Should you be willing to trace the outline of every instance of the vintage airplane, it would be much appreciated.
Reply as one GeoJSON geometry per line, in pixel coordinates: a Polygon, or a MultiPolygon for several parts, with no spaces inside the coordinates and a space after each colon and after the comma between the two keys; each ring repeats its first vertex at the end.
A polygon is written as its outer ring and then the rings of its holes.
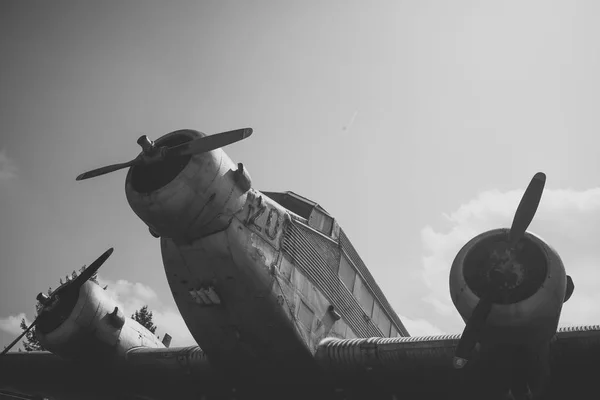
{"type": "MultiPolygon", "coordinates": [[[[68,361],[53,355],[45,355],[45,379],[53,363],[72,369],[62,379],[83,375],[76,382],[87,382],[80,366],[94,370],[96,383],[82,393],[107,393],[123,385],[123,395],[151,398],[198,398],[204,396],[311,398],[401,398],[406,395],[417,398],[535,398],[553,399],[593,390],[600,352],[600,326],[557,329],[562,305],[571,296],[574,287],[557,252],[539,238],[526,231],[536,211],[545,183],[545,174],[535,174],[520,203],[510,229],[497,229],[477,235],[458,252],[450,272],[450,295],[466,326],[462,335],[411,338],[337,221],[317,204],[291,192],[260,192],[252,188],[251,178],[242,163],[235,165],[220,148],[250,136],[252,129],[242,129],[209,136],[193,130],[176,130],[152,142],[144,135],[137,141],[143,151],[132,161],[102,168],[77,176],[81,180],[129,167],[125,188],[129,205],[160,241],[166,276],[177,306],[199,347],[176,349],[137,347],[105,354],[106,360],[94,355],[68,361]],[[140,388],[127,382],[146,382],[140,388]]],[[[29,368],[37,364],[33,354],[11,353],[0,359],[0,369],[16,364],[29,368]]],[[[0,388],[7,385],[0,374],[0,388]]]]}

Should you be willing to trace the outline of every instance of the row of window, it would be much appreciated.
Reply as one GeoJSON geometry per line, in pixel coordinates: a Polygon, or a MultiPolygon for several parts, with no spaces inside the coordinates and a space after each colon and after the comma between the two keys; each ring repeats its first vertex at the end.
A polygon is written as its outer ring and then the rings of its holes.
{"type": "Polygon", "coordinates": [[[355,297],[358,301],[365,312],[380,329],[384,335],[389,335],[389,337],[395,337],[400,335],[397,330],[392,324],[386,313],[372,295],[368,287],[357,273],[343,253],[340,259],[340,266],[338,272],[340,278],[344,284],[355,297]]]}
{"type": "MultiPolygon", "coordinates": [[[[378,303],[373,297],[369,289],[364,283],[361,277],[357,275],[354,268],[342,253],[340,263],[340,267],[338,271],[340,278],[357,299],[365,312],[374,322],[379,327],[383,334],[392,337],[400,336],[396,328],[392,325],[391,321],[378,303]]],[[[328,236],[331,236],[334,223],[334,219],[314,206],[308,220],[308,224],[313,228],[328,236]]]]}
{"type": "MultiPolygon", "coordinates": [[[[287,257],[283,257],[281,263],[281,271],[286,280],[294,283],[302,293],[303,299],[300,299],[296,313],[296,316],[301,324],[305,333],[310,337],[315,317],[315,314],[311,308],[311,306],[306,303],[304,299],[316,298],[315,293],[311,294],[311,285],[309,280],[287,260],[287,257]]],[[[333,329],[333,335],[345,338],[355,338],[357,337],[343,318],[335,322],[333,329]]]]}
{"type": "MultiPolygon", "coordinates": [[[[341,280],[358,301],[367,316],[371,318],[376,325],[380,329],[384,336],[391,337],[395,337],[400,336],[399,332],[393,325],[385,312],[380,305],[374,298],[369,289],[360,276],[356,272],[353,265],[349,262],[343,251],[340,260],[340,264],[338,270],[338,274],[341,280]]],[[[310,327],[310,321],[314,318],[314,314],[310,309],[305,306],[306,309],[300,308],[298,317],[305,327],[310,327]]],[[[280,271],[286,280],[291,281],[292,277],[293,266],[284,256],[280,266],[280,271]]],[[[307,295],[307,290],[308,280],[301,280],[299,288],[304,295],[307,295]]]]}

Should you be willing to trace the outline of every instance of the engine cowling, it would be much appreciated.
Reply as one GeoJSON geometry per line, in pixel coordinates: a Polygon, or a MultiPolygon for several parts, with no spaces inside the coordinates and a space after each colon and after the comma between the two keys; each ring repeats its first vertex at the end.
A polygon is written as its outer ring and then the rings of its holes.
{"type": "MultiPolygon", "coordinates": [[[[241,164],[236,166],[221,148],[191,156],[174,157],[153,164],[133,166],[128,173],[125,186],[127,199],[132,209],[149,227],[158,236],[172,238],[177,241],[189,242],[200,237],[225,229],[229,224],[234,213],[242,209],[245,202],[245,194],[250,187],[250,177],[241,164]]],[[[185,129],[172,132],[156,140],[156,146],[175,146],[207,135],[197,131],[185,129]]]]}
{"type": "Polygon", "coordinates": [[[77,360],[93,359],[95,361],[124,357],[126,352],[132,348],[140,346],[156,348],[162,348],[166,347],[151,332],[137,322],[126,316],[113,299],[95,282],[87,281],[81,286],[79,290],[64,296],[51,304],[46,305],[40,310],[39,321],[35,330],[36,337],[45,348],[62,357],[77,360]]]}
{"type": "Polygon", "coordinates": [[[468,242],[458,253],[452,265],[449,282],[452,301],[465,322],[469,320],[474,309],[484,294],[490,298],[493,304],[481,336],[483,341],[495,343],[531,343],[542,340],[548,340],[555,334],[565,297],[567,281],[564,265],[558,253],[539,237],[527,232],[518,244],[517,251],[511,251],[508,237],[509,229],[495,229],[478,235],[468,242]]]}

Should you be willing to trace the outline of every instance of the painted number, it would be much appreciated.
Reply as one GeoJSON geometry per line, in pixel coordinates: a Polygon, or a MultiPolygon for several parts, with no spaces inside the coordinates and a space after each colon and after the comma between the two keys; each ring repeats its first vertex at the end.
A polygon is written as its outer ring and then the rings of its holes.
{"type": "Polygon", "coordinates": [[[257,220],[266,210],[266,206],[262,204],[262,197],[260,197],[257,206],[253,205],[254,204],[249,204],[248,211],[248,215],[245,222],[246,225],[255,227],[257,231],[262,232],[262,227],[257,224],[257,220]]]}
{"type": "Polygon", "coordinates": [[[279,211],[273,208],[269,211],[266,223],[265,232],[270,239],[274,240],[276,237],[279,230],[280,222],[280,218],[279,211]],[[271,227],[273,228],[270,231],[269,228],[271,227]]]}
{"type": "Polygon", "coordinates": [[[257,204],[249,204],[248,209],[248,214],[246,220],[244,221],[245,225],[255,228],[258,232],[262,232],[264,227],[265,234],[272,240],[275,240],[280,227],[280,214],[278,210],[274,208],[270,208],[267,214],[266,223],[261,223],[257,220],[267,211],[267,206],[263,204],[262,196],[259,196],[257,204]]]}

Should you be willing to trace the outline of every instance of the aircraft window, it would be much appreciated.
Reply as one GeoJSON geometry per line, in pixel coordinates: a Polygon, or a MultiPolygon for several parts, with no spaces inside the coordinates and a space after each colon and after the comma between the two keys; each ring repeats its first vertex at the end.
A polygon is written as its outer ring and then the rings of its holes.
{"type": "Polygon", "coordinates": [[[353,290],[354,295],[357,299],[365,312],[368,316],[372,315],[374,300],[372,295],[369,291],[368,287],[367,287],[359,276],[355,280],[354,292],[353,290]]]}
{"type": "Polygon", "coordinates": [[[390,336],[388,337],[396,337],[400,336],[398,330],[392,325],[391,324],[390,336]]]}
{"type": "Polygon", "coordinates": [[[281,261],[280,270],[280,271],[283,276],[287,281],[291,281],[294,268],[293,264],[284,256],[281,261]]]}
{"type": "Polygon", "coordinates": [[[326,235],[331,237],[331,233],[333,225],[333,218],[327,215],[317,208],[315,207],[312,211],[308,220],[308,225],[326,235]]]}
{"type": "Polygon", "coordinates": [[[298,312],[298,318],[302,324],[306,327],[308,332],[310,332],[312,328],[312,322],[314,318],[314,314],[310,308],[302,301],[300,301],[300,304],[298,312]]]}
{"type": "Polygon", "coordinates": [[[356,274],[353,268],[348,261],[343,253],[340,259],[340,265],[338,273],[342,281],[351,293],[353,291],[356,274]]]}
{"type": "Polygon", "coordinates": [[[308,219],[311,211],[314,206],[315,202],[310,202],[300,196],[290,192],[264,192],[262,193],[274,200],[287,209],[303,218],[308,219]]]}
{"type": "Polygon", "coordinates": [[[391,322],[385,313],[376,301],[373,307],[373,314],[372,318],[375,323],[379,328],[382,331],[383,335],[387,335],[390,332],[391,322]]]}

